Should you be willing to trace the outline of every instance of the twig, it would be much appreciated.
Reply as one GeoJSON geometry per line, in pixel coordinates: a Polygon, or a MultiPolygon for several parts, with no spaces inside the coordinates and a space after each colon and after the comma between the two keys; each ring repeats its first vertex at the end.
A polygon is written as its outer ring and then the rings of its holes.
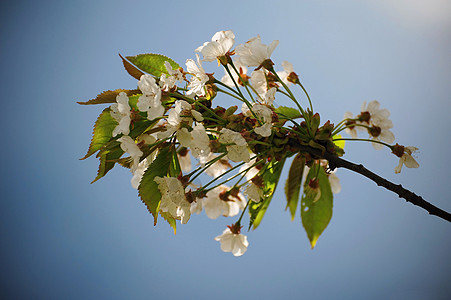
{"type": "Polygon", "coordinates": [[[424,209],[430,214],[451,222],[451,214],[437,207],[426,201],[420,196],[417,195],[409,190],[405,189],[401,184],[395,184],[383,178],[364,167],[362,164],[355,164],[326,152],[322,154],[320,150],[305,146],[300,146],[301,150],[322,158],[327,159],[329,163],[329,167],[332,171],[336,168],[345,168],[360,174],[375,182],[379,186],[381,186],[395,193],[400,197],[411,203],[424,209]]]}

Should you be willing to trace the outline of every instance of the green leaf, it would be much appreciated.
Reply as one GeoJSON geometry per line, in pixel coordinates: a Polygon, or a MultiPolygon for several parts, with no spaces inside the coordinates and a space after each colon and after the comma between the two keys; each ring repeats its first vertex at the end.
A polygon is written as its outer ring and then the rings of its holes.
{"type": "Polygon", "coordinates": [[[129,96],[140,94],[141,94],[141,91],[137,89],[131,90],[119,89],[115,89],[117,90],[111,91],[112,90],[105,91],[100,94],[95,98],[85,102],[77,102],[78,104],[83,105],[103,104],[106,103],[116,103],[116,98],[120,92],[124,92],[129,96]]]}
{"type": "Polygon", "coordinates": [[[171,160],[169,170],[169,176],[174,177],[175,177],[179,176],[182,171],[181,172],[181,167],[179,163],[178,157],[176,151],[171,151],[171,160]]]}
{"type": "Polygon", "coordinates": [[[289,120],[300,118],[302,116],[300,112],[297,109],[289,107],[281,106],[277,108],[276,107],[275,112],[279,115],[279,119],[284,120],[284,119],[289,120]]]}
{"type": "Polygon", "coordinates": [[[141,70],[157,77],[160,77],[162,73],[167,73],[166,67],[164,65],[165,62],[168,61],[173,69],[177,69],[181,67],[171,59],[163,55],[157,54],[141,54],[134,56],[127,56],[126,58],[137,67],[141,70]]]}
{"type": "Polygon", "coordinates": [[[116,142],[114,142],[115,146],[111,148],[108,148],[104,150],[101,150],[97,156],[99,157],[100,161],[100,163],[96,178],[90,183],[93,183],[95,182],[106,175],[108,171],[112,169],[114,166],[117,160],[122,156],[124,152],[120,147],[120,143],[116,142]]]}
{"type": "Polygon", "coordinates": [[[124,67],[129,74],[133,77],[138,80],[140,80],[140,77],[145,74],[135,66],[122,57],[122,56],[120,53],[119,55],[122,60],[124,67]]]}
{"type": "Polygon", "coordinates": [[[171,162],[172,152],[169,147],[164,147],[166,148],[161,149],[159,153],[155,159],[147,169],[144,174],[138,187],[139,195],[149,211],[154,217],[154,223],[156,226],[158,215],[159,207],[161,200],[161,194],[158,188],[158,184],[154,180],[156,176],[163,177],[168,174],[171,162]]]}
{"type": "MultiPolygon", "coordinates": [[[[343,140],[337,140],[332,142],[337,146],[342,149],[344,149],[345,143],[347,141],[343,140]]],[[[335,138],[339,139],[343,138],[341,134],[337,134],[339,135],[335,135],[334,134],[333,139],[335,138]]]]}
{"type": "Polygon", "coordinates": [[[99,116],[95,123],[93,131],[93,136],[87,153],[81,160],[85,159],[89,157],[97,151],[108,142],[112,139],[112,133],[114,129],[118,124],[116,120],[111,116],[110,112],[110,108],[106,108],[99,116]]]}
{"type": "Polygon", "coordinates": [[[311,247],[314,248],[320,235],[325,229],[329,223],[332,217],[333,201],[333,195],[331,189],[330,183],[323,167],[319,166],[318,164],[314,164],[308,174],[305,182],[303,195],[301,201],[301,213],[302,223],[305,230],[310,241],[311,247]],[[319,187],[315,190],[309,186],[309,181],[316,178],[318,179],[319,187]]]}
{"type": "Polygon", "coordinates": [[[290,209],[291,216],[293,222],[298,204],[300,198],[299,197],[302,179],[304,170],[305,162],[305,157],[298,153],[293,160],[291,165],[285,187],[285,192],[287,199],[287,204],[286,209],[290,209]]]}
{"type": "Polygon", "coordinates": [[[263,179],[264,185],[263,189],[264,193],[263,197],[259,203],[251,202],[249,206],[250,221],[249,230],[252,226],[254,230],[259,226],[270,203],[273,195],[277,186],[285,160],[285,158],[277,162],[274,160],[270,162],[262,169],[260,173],[263,179]]]}
{"type": "Polygon", "coordinates": [[[171,214],[167,212],[161,212],[160,210],[160,214],[163,218],[163,219],[167,221],[169,225],[173,228],[174,232],[175,235],[176,233],[176,222],[175,218],[173,218],[171,214]]]}

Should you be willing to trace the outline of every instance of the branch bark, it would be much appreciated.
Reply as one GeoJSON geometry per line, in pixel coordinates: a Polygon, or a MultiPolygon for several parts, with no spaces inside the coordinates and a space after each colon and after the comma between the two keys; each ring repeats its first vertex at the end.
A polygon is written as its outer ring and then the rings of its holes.
{"type": "Polygon", "coordinates": [[[424,209],[430,214],[451,222],[451,214],[435,206],[409,190],[405,189],[401,184],[395,184],[376,174],[366,168],[361,164],[356,164],[333,155],[329,153],[323,153],[319,150],[306,146],[300,146],[301,150],[305,151],[317,157],[320,157],[328,160],[330,169],[334,170],[336,168],[345,168],[360,174],[375,182],[379,186],[381,186],[395,193],[400,197],[411,203],[424,209]]]}

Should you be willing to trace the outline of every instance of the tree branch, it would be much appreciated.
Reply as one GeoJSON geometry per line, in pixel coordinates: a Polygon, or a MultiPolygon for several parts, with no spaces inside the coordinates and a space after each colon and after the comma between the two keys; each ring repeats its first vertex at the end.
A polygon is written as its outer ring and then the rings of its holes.
{"type": "Polygon", "coordinates": [[[407,201],[426,210],[430,214],[451,222],[451,214],[433,205],[414,193],[406,189],[400,184],[395,184],[378,175],[367,169],[361,164],[358,165],[328,153],[323,153],[319,150],[306,146],[300,146],[301,150],[305,151],[315,156],[323,158],[328,160],[330,169],[333,170],[336,168],[345,168],[360,174],[375,182],[379,186],[381,186],[395,193],[401,198],[403,198],[407,201]]]}

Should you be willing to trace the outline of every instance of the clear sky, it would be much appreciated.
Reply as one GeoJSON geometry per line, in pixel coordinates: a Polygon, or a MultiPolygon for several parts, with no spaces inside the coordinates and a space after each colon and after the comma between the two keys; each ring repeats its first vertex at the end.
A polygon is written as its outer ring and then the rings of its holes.
{"type": "MultiPolygon", "coordinates": [[[[245,255],[237,258],[221,251],[214,238],[235,219],[209,220],[204,213],[195,216],[174,235],[168,225],[162,222],[156,227],[131,184],[128,170],[116,168],[104,179],[91,185],[99,164],[95,158],[78,161],[86,153],[94,121],[103,107],[78,106],[75,102],[91,99],[104,90],[136,87],[136,81],[123,70],[118,54],[131,55],[150,52],[166,54],[182,65],[187,58],[194,58],[194,50],[219,30],[233,30],[239,44],[260,33],[264,44],[276,39],[281,41],[271,58],[279,65],[284,60],[290,61],[301,78],[323,120],[340,121],[346,111],[358,113],[362,102],[376,99],[391,112],[397,142],[418,147],[419,169],[405,169],[398,175],[393,174],[398,159],[386,150],[376,151],[368,144],[346,143],[346,159],[363,164],[377,173],[414,191],[439,207],[451,212],[450,158],[451,32],[451,3],[445,0],[413,1],[270,1],[18,1],[2,2],[0,11],[2,116],[1,180],[0,185],[2,207],[0,211],[1,253],[0,297],[6,299],[383,299],[451,299],[451,224],[428,214],[358,175],[345,170],[338,170],[343,191],[334,198],[334,216],[312,251],[298,216],[292,223],[285,209],[283,187],[287,170],[261,226],[255,231],[247,233],[250,246],[245,255]]],[[[205,68],[221,75],[213,62],[205,68]]],[[[277,105],[289,105],[285,99],[276,99],[277,105]]]]}

